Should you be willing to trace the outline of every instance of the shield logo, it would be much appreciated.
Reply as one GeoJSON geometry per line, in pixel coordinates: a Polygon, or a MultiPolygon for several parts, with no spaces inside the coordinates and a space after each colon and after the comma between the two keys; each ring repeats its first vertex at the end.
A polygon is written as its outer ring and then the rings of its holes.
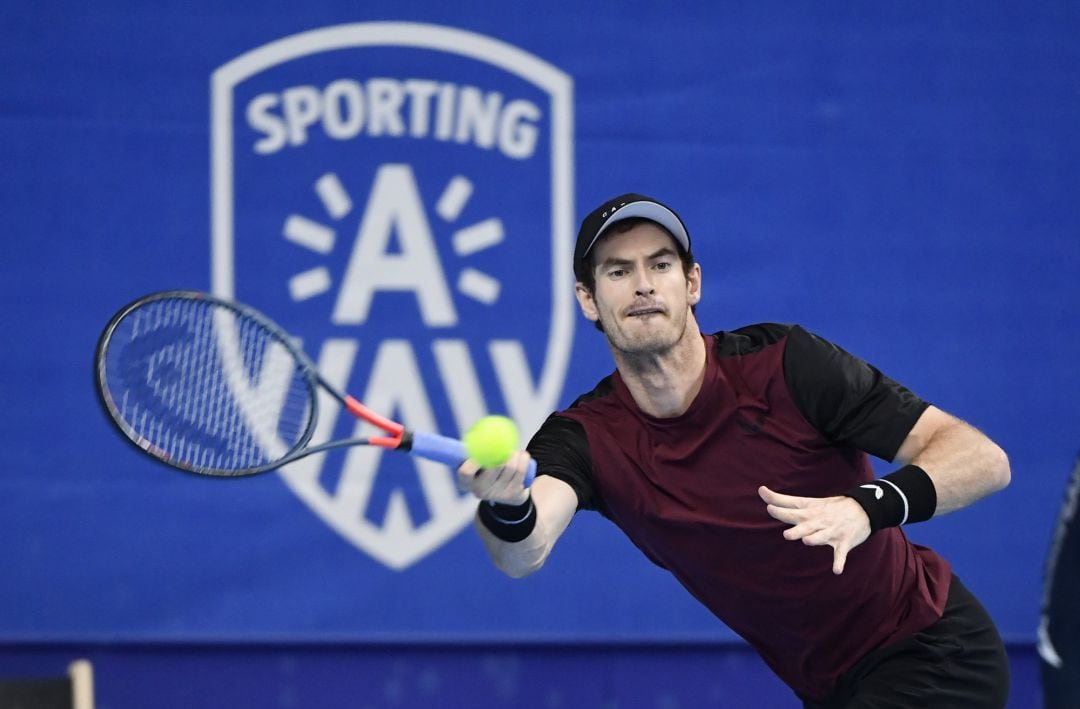
{"type": "MultiPolygon", "coordinates": [[[[299,33],[254,49],[221,66],[212,76],[212,289],[215,294],[254,304],[296,335],[330,382],[410,427],[456,436],[488,412],[506,412],[528,436],[558,404],[573,338],[572,255],[572,81],[568,75],[539,58],[504,42],[463,30],[417,23],[354,23],[299,33]]],[[[404,569],[433,551],[470,524],[477,502],[456,489],[452,471],[435,463],[362,447],[311,456],[279,472],[283,480],[317,515],[349,542],[392,569],[404,569]]],[[[339,412],[328,396],[323,402],[315,441],[355,435],[365,427],[339,412]]]]}

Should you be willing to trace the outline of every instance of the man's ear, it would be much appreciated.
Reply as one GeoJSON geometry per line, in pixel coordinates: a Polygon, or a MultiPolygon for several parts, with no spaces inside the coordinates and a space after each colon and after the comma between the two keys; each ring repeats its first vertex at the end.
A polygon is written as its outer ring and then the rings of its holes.
{"type": "Polygon", "coordinates": [[[593,295],[583,283],[577,282],[575,288],[575,294],[582,312],[588,320],[595,322],[599,320],[599,314],[593,295]]]}
{"type": "Polygon", "coordinates": [[[700,264],[695,263],[687,276],[687,286],[688,304],[695,305],[700,301],[701,297],[702,277],[700,264]]]}

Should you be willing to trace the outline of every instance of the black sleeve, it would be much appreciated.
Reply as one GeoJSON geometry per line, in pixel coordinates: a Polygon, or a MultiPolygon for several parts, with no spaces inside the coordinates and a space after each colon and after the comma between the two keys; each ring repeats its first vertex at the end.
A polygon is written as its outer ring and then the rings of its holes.
{"type": "Polygon", "coordinates": [[[831,343],[797,326],[793,326],[789,334],[784,357],[784,370],[790,393],[806,420],[831,441],[848,445],[880,458],[891,461],[916,422],[929,405],[905,387],[886,376],[872,366],[831,343]]]}
{"type": "Polygon", "coordinates": [[[596,497],[592,482],[591,458],[586,434],[581,424],[571,419],[553,414],[542,424],[525,449],[537,461],[537,475],[549,475],[565,482],[573,488],[578,497],[578,509],[598,510],[596,497]]]}

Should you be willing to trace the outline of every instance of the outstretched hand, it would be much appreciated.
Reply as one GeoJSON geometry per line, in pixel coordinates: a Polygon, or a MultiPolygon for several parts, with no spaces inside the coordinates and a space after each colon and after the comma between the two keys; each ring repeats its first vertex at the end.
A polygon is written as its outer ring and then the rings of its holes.
{"type": "Polygon", "coordinates": [[[464,492],[470,492],[479,499],[492,502],[517,505],[525,502],[530,495],[524,483],[530,460],[529,454],[524,451],[516,451],[504,465],[498,467],[484,469],[471,459],[466,460],[457,470],[458,488],[464,492]]]}
{"type": "Polygon", "coordinates": [[[762,485],[758,490],[759,495],[767,505],[767,513],[775,519],[793,526],[784,531],[784,538],[790,540],[800,540],[808,546],[830,546],[834,549],[833,573],[838,575],[843,572],[848,553],[868,538],[870,533],[869,519],[863,509],[854,499],[844,496],[821,498],[801,497],[777,493],[762,485]]]}

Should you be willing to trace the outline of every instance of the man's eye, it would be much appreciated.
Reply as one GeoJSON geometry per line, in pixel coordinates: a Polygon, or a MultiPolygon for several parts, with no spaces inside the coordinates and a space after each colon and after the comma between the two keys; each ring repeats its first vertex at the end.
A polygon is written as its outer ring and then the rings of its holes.
{"type": "Polygon", "coordinates": [[[664,271],[669,270],[671,266],[671,262],[658,262],[655,267],[658,271],[664,271]]]}
{"type": "Polygon", "coordinates": [[[625,275],[625,269],[613,269],[608,272],[608,276],[612,278],[619,278],[625,275]]]}

